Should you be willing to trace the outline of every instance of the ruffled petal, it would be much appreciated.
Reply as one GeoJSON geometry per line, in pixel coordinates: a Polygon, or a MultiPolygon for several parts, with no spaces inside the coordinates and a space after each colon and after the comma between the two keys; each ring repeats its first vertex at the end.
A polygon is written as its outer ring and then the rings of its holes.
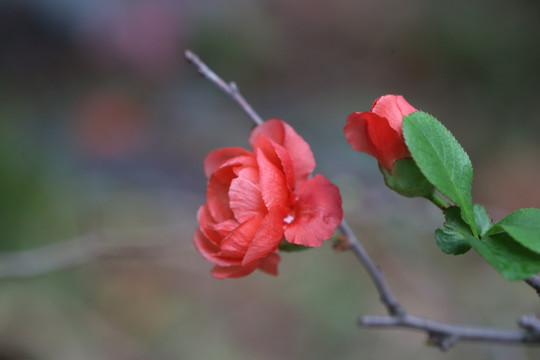
{"type": "Polygon", "coordinates": [[[408,149],[401,135],[389,125],[386,119],[376,114],[369,112],[354,112],[348,116],[344,131],[347,140],[354,150],[364,152],[375,157],[385,169],[392,171],[394,162],[399,159],[410,156],[408,149]]]}
{"type": "Polygon", "coordinates": [[[222,266],[216,265],[211,271],[211,275],[215,278],[219,279],[232,278],[237,278],[246,276],[250,274],[257,269],[258,263],[253,263],[246,266],[222,266]]]}
{"type": "Polygon", "coordinates": [[[253,148],[257,148],[256,140],[259,134],[262,134],[269,138],[273,141],[283,146],[288,152],[293,163],[296,178],[296,182],[304,180],[312,173],[315,168],[315,158],[308,143],[289,125],[280,119],[270,119],[255,128],[251,133],[249,141],[253,148]]]}
{"type": "Polygon", "coordinates": [[[234,219],[230,219],[217,223],[209,225],[208,228],[214,231],[218,234],[219,238],[219,243],[235,229],[240,225],[239,222],[234,219]]]}
{"type": "Polygon", "coordinates": [[[202,231],[207,238],[215,244],[219,244],[222,238],[218,232],[214,228],[215,221],[211,215],[206,205],[202,205],[199,209],[197,213],[197,219],[200,226],[200,230],[202,231]]]}
{"type": "Polygon", "coordinates": [[[295,207],[295,216],[293,221],[285,227],[285,237],[288,242],[306,246],[320,246],[324,240],[332,237],[336,228],[342,221],[343,213],[341,205],[342,201],[338,188],[322,175],[319,174],[299,184],[296,190],[297,200],[295,207]]]}
{"type": "Polygon", "coordinates": [[[406,101],[403,96],[399,95],[396,98],[397,105],[400,109],[403,116],[405,116],[413,112],[417,111],[417,109],[415,108],[406,101]]]}
{"type": "Polygon", "coordinates": [[[230,207],[236,219],[242,223],[255,216],[263,216],[266,214],[267,210],[263,201],[259,187],[251,181],[240,177],[233,180],[229,189],[230,207]]]}
{"type": "Polygon", "coordinates": [[[221,170],[225,168],[229,168],[236,177],[239,172],[246,168],[252,167],[256,167],[257,165],[254,152],[248,155],[244,156],[239,156],[226,160],[220,164],[218,168],[214,171],[213,175],[221,173],[216,170],[221,170]]]}
{"type": "Polygon", "coordinates": [[[373,156],[375,156],[375,154],[372,143],[368,137],[368,133],[367,129],[370,120],[373,121],[372,117],[376,116],[376,121],[385,121],[382,118],[369,112],[352,112],[347,118],[346,124],[344,128],[345,137],[351,146],[355,151],[363,152],[373,156]]]}
{"type": "Polygon", "coordinates": [[[210,262],[214,262],[214,258],[219,251],[219,247],[208,239],[205,235],[200,229],[196,229],[196,230],[193,236],[193,241],[196,248],[203,257],[210,262]]]}
{"type": "Polygon", "coordinates": [[[276,276],[278,275],[278,270],[277,272],[278,265],[280,261],[280,256],[276,253],[270,253],[269,255],[262,259],[259,265],[258,264],[258,269],[269,274],[276,276]]]}
{"type": "Polygon", "coordinates": [[[400,95],[384,95],[375,100],[370,111],[380,116],[387,119],[390,126],[402,136],[402,123],[404,115],[405,116],[417,110],[412,106],[400,95]]]}
{"type": "Polygon", "coordinates": [[[246,253],[242,262],[242,266],[264,257],[270,253],[276,251],[277,246],[283,237],[283,221],[287,213],[287,209],[279,208],[272,208],[262,221],[257,232],[246,253]]]}
{"type": "Polygon", "coordinates": [[[396,160],[410,156],[410,153],[406,145],[402,135],[392,128],[387,121],[371,121],[368,126],[368,136],[373,147],[374,155],[385,169],[392,171],[396,160]]]}
{"type": "Polygon", "coordinates": [[[206,157],[204,161],[204,167],[205,175],[209,178],[214,171],[223,163],[226,161],[239,156],[253,156],[253,153],[250,151],[240,147],[228,147],[215,150],[209,153],[206,157]]]}
{"type": "Polygon", "coordinates": [[[225,237],[239,225],[239,222],[234,219],[229,219],[216,223],[213,219],[206,205],[204,205],[199,208],[197,215],[198,222],[201,230],[209,240],[218,245],[219,245],[224,237],[225,237]]]}
{"type": "Polygon", "coordinates": [[[238,170],[237,173],[238,177],[250,181],[255,184],[259,184],[259,172],[256,166],[250,166],[248,167],[242,167],[244,168],[238,170]]]}
{"type": "Polygon", "coordinates": [[[220,246],[220,255],[226,257],[239,258],[243,258],[251,243],[253,242],[260,225],[263,218],[259,215],[258,217],[254,217],[241,224],[224,238],[220,246]]]}
{"type": "Polygon", "coordinates": [[[208,182],[206,196],[208,209],[211,215],[215,219],[216,223],[232,218],[233,214],[229,204],[229,198],[228,194],[231,181],[236,177],[231,167],[226,167],[224,168],[219,168],[213,173],[208,182]]]}
{"type": "Polygon", "coordinates": [[[278,207],[287,207],[291,202],[290,198],[291,196],[291,192],[288,186],[284,173],[267,158],[261,149],[257,149],[257,160],[259,167],[260,180],[259,183],[263,200],[268,210],[278,207]]]}
{"type": "Polygon", "coordinates": [[[220,251],[218,247],[209,240],[200,229],[197,229],[194,234],[193,239],[194,244],[196,248],[203,257],[208,261],[214,264],[222,266],[239,266],[241,262],[241,259],[235,258],[227,258],[220,255],[220,251]]]}
{"type": "Polygon", "coordinates": [[[229,278],[237,278],[246,276],[252,273],[254,270],[258,269],[262,271],[271,275],[278,276],[278,270],[277,268],[280,261],[280,256],[275,253],[270,253],[269,255],[262,259],[251,263],[245,266],[216,266],[212,269],[211,273],[213,277],[220,279],[229,278]]]}
{"type": "Polygon", "coordinates": [[[255,149],[257,149],[256,140],[261,134],[279,144],[283,145],[285,137],[285,129],[283,125],[285,123],[281,120],[277,119],[270,119],[255,127],[252,131],[249,138],[249,142],[251,146],[255,149]]]}
{"type": "Polygon", "coordinates": [[[287,181],[288,187],[291,189],[293,189],[295,185],[295,170],[289,152],[282,146],[263,135],[259,135],[256,140],[256,145],[257,151],[261,150],[269,161],[278,169],[283,172],[287,181]]]}

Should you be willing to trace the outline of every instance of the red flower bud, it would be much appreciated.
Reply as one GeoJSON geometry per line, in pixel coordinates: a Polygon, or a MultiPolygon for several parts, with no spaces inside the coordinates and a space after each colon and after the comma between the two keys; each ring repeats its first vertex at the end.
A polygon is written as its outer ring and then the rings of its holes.
{"type": "Polygon", "coordinates": [[[409,104],[401,95],[384,95],[376,100],[373,104],[370,112],[355,112],[349,115],[344,130],[346,138],[354,150],[366,153],[373,156],[378,160],[382,167],[391,172],[394,168],[394,161],[411,156],[408,150],[403,137],[402,126],[403,117],[417,110],[409,104]]]}
{"type": "Polygon", "coordinates": [[[330,238],[342,219],[341,199],[338,188],[322,175],[309,176],[315,167],[315,161],[309,145],[287,123],[273,118],[252,130],[250,141],[253,151],[237,147],[219,149],[209,153],[204,162],[205,172],[209,179],[207,190],[207,201],[198,211],[199,226],[194,235],[194,244],[203,257],[215,265],[211,273],[215,278],[244,277],[257,269],[277,276],[277,265],[280,259],[276,253],[278,245],[284,237],[290,243],[308,246],[320,246],[324,240],[330,238]]]}

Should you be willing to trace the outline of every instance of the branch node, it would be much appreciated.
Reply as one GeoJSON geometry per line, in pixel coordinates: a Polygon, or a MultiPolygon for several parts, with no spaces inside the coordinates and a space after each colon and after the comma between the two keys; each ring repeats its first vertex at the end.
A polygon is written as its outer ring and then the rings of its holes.
{"type": "Polygon", "coordinates": [[[451,347],[459,342],[460,337],[454,334],[450,334],[438,332],[428,332],[428,344],[438,347],[442,351],[448,351],[451,347]]]}
{"type": "Polygon", "coordinates": [[[398,318],[404,318],[407,314],[406,310],[405,309],[401,304],[397,303],[392,303],[388,304],[388,310],[390,314],[391,315],[398,318]]]}
{"type": "Polygon", "coordinates": [[[519,326],[527,331],[527,342],[533,342],[540,341],[540,320],[533,314],[529,314],[531,315],[526,315],[522,316],[518,322],[519,326]]]}

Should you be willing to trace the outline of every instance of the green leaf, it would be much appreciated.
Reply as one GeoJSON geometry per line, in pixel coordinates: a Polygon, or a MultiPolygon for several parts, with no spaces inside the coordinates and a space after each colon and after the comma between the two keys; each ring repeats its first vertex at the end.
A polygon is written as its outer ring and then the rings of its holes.
{"type": "Polygon", "coordinates": [[[427,179],[445,196],[461,208],[461,216],[470,227],[474,235],[478,234],[475,223],[471,192],[473,171],[471,162],[467,154],[451,133],[434,117],[424,112],[416,111],[404,117],[403,124],[403,131],[406,143],[414,160],[427,179]]]}
{"type": "Polygon", "coordinates": [[[516,281],[523,280],[530,276],[540,272],[540,254],[531,251],[518,243],[507,233],[500,233],[479,239],[471,235],[467,239],[476,251],[508,281],[516,281]]]}
{"type": "Polygon", "coordinates": [[[460,208],[453,206],[444,210],[446,221],[443,227],[436,230],[435,235],[437,244],[441,249],[444,252],[448,254],[458,255],[466,253],[471,247],[465,239],[467,235],[472,235],[469,227],[462,219],[460,213],[460,208]]]}
{"type": "Polygon", "coordinates": [[[500,232],[505,231],[515,240],[527,248],[540,254],[540,209],[532,208],[518,210],[510,214],[498,222],[488,231],[488,235],[494,234],[500,232]]]}
{"type": "MultiPolygon", "coordinates": [[[[446,253],[456,255],[464,253],[472,247],[492,266],[508,281],[522,280],[534,274],[540,272],[540,255],[528,249],[517,242],[505,232],[483,237],[479,239],[473,235],[469,227],[460,217],[460,212],[458,207],[452,206],[445,210],[446,221],[443,228],[437,229],[435,233],[438,246],[446,253]]],[[[489,218],[482,206],[478,205],[475,208],[479,226],[482,230],[486,225],[489,218]]]]}
{"type": "Polygon", "coordinates": [[[471,247],[464,239],[462,235],[453,231],[443,227],[436,230],[435,235],[437,244],[444,253],[455,255],[460,255],[465,253],[469,251],[471,247]]]}
{"type": "Polygon", "coordinates": [[[475,221],[477,227],[479,231],[481,237],[485,235],[492,225],[491,219],[487,213],[487,212],[484,207],[478,204],[475,204],[473,208],[475,221]]]}

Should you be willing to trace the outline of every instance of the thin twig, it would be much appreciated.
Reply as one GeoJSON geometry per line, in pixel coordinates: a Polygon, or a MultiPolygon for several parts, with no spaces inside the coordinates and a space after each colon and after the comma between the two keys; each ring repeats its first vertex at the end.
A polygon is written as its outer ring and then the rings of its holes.
{"type": "Polygon", "coordinates": [[[455,344],[460,341],[493,342],[503,344],[532,344],[539,345],[540,339],[540,332],[538,328],[540,321],[533,316],[523,316],[519,323],[521,329],[509,330],[464,326],[452,325],[427,319],[409,315],[402,316],[364,316],[358,321],[361,326],[373,328],[406,328],[419,330],[428,334],[430,344],[434,345],[445,351],[455,344]]]}
{"type": "Polygon", "coordinates": [[[207,79],[216,85],[232,98],[244,111],[252,120],[257,125],[263,124],[263,120],[242,96],[237,86],[234,82],[227,83],[210,69],[204,62],[202,62],[198,56],[189,50],[186,50],[184,54],[187,61],[195,65],[199,73],[207,79]]]}
{"type": "MultiPolygon", "coordinates": [[[[387,309],[389,316],[364,316],[359,322],[362,327],[379,327],[406,328],[420,330],[428,334],[431,343],[437,346],[442,350],[446,350],[461,340],[468,341],[479,341],[510,344],[511,343],[540,344],[540,322],[535,316],[523,316],[519,322],[521,329],[513,330],[495,329],[453,325],[409,315],[393,295],[381,271],[373,262],[345,220],[338,227],[348,243],[344,245],[352,251],[367,271],[380,296],[381,301],[387,309]]],[[[256,124],[261,124],[262,120],[240,94],[234,83],[227,84],[211,70],[191,51],[187,50],[185,54],[187,60],[196,65],[201,74],[223,90],[237,102],[256,124]]],[[[536,289],[540,289],[540,278],[534,279],[534,286],[528,281],[527,283],[536,289]]]]}
{"type": "Polygon", "coordinates": [[[42,275],[60,270],[76,267],[100,260],[107,259],[132,258],[162,255],[168,254],[174,245],[170,240],[166,242],[153,240],[151,243],[122,245],[107,240],[110,236],[95,234],[89,234],[74,239],[23,251],[0,254],[0,278],[25,278],[42,275]]]}
{"type": "Polygon", "coordinates": [[[534,275],[530,277],[526,279],[525,278],[525,282],[535,290],[540,297],[540,276],[538,275],[534,275]]]}
{"type": "Polygon", "coordinates": [[[345,235],[348,240],[348,247],[355,255],[364,267],[371,278],[373,283],[376,287],[379,294],[381,302],[385,305],[390,315],[400,316],[405,315],[405,310],[398,302],[394,296],[385,280],[382,271],[373,262],[346,221],[347,220],[343,220],[339,228],[343,235],[345,235]]]}
{"type": "Polygon", "coordinates": [[[445,351],[455,344],[460,341],[492,342],[508,344],[522,343],[540,345],[540,321],[533,316],[523,316],[519,323],[521,329],[511,330],[474,327],[448,324],[410,315],[409,316],[393,295],[381,271],[373,262],[347,223],[344,220],[339,229],[348,241],[347,245],[359,260],[367,271],[380,296],[381,301],[387,309],[389,316],[364,316],[359,321],[360,326],[372,328],[406,328],[420,330],[428,334],[429,343],[445,351]]]}
{"type": "MultiPolygon", "coordinates": [[[[263,124],[263,120],[245,99],[241,94],[235,82],[226,82],[206,65],[196,54],[187,49],[184,54],[187,61],[193,64],[197,67],[197,71],[203,76],[221,89],[235,101],[251,119],[257,125],[263,124]]],[[[348,233],[351,241],[351,249],[363,264],[368,272],[373,276],[378,277],[382,277],[382,273],[380,269],[364,262],[362,253],[365,253],[365,251],[356,238],[350,237],[353,233],[349,229],[348,233]]],[[[381,299],[386,306],[390,306],[389,310],[398,312],[402,310],[396,302],[398,307],[394,308],[393,302],[387,303],[386,300],[395,300],[387,289],[378,289],[381,294],[381,299]],[[389,298],[385,297],[390,294],[389,298]]],[[[529,277],[524,281],[535,290],[540,297],[540,276],[536,275],[529,277]]],[[[448,204],[435,193],[434,196],[429,199],[442,209],[446,208],[448,204]]],[[[344,230],[349,227],[345,222],[340,226],[344,230]]],[[[383,285],[375,285],[378,287],[383,285]]]]}

